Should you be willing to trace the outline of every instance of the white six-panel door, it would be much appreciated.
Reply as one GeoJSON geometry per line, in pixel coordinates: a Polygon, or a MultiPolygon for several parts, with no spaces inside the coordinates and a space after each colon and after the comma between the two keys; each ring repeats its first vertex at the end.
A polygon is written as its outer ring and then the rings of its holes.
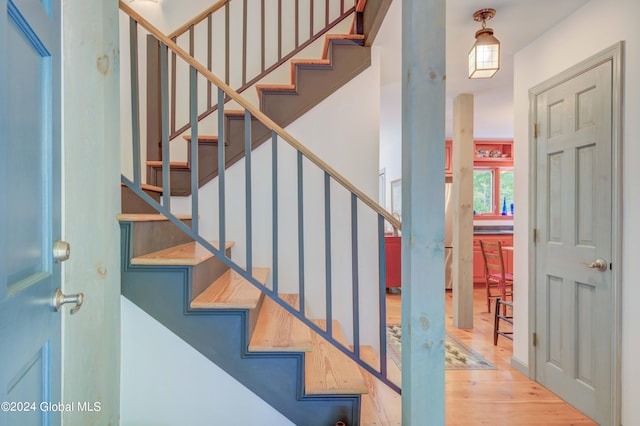
{"type": "Polygon", "coordinates": [[[538,126],[536,143],[537,165],[536,225],[537,231],[536,256],[536,380],[601,424],[608,424],[611,417],[612,368],[611,349],[614,344],[612,327],[612,236],[612,62],[607,61],[538,95],[536,99],[538,126]]]}

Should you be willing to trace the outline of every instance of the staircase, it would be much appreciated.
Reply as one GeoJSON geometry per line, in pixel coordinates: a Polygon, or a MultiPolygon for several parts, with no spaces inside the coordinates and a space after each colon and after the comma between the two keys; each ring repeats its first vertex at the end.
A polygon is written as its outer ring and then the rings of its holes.
{"type": "MultiPolygon", "coordinates": [[[[400,424],[399,396],[281,307],[243,277],[229,268],[209,251],[195,242],[164,216],[156,214],[124,214],[119,217],[123,244],[122,294],[279,411],[297,425],[332,425],[342,422],[347,425],[383,425],[400,424]]],[[[255,267],[252,276],[264,285],[270,272],[267,268],[255,267]]],[[[369,345],[360,349],[371,365],[378,365],[377,355],[369,345]]],[[[333,320],[333,335],[346,348],[347,343],[339,323],[333,320]]],[[[298,294],[280,294],[281,298],[294,308],[299,304],[298,294]]],[[[234,243],[226,242],[224,251],[229,258],[234,243]]],[[[326,330],[326,324],[321,320],[314,320],[318,327],[326,330]]],[[[191,225],[190,218],[180,217],[184,224],[191,225]]]]}
{"type": "MultiPolygon", "coordinates": [[[[321,59],[290,59],[290,81],[283,84],[258,84],[254,86],[258,94],[259,109],[281,127],[287,126],[371,65],[370,46],[373,40],[362,32],[366,28],[370,34],[376,21],[383,17],[390,4],[389,0],[360,1],[353,9],[354,19],[350,34],[326,34],[321,59]]],[[[224,111],[223,121],[226,151],[225,168],[229,167],[244,157],[245,132],[243,110],[228,109],[224,111]]],[[[198,185],[200,188],[218,175],[217,153],[218,135],[199,135],[197,139],[199,164],[198,185]]],[[[190,162],[170,162],[171,196],[189,196],[193,188],[190,181],[191,168],[190,162]]],[[[148,141],[147,183],[162,188],[162,167],[159,134],[156,141],[148,141]]],[[[251,145],[253,150],[271,137],[271,131],[253,116],[251,127],[251,145]]],[[[161,119],[161,112],[157,110],[148,127],[157,128],[161,119]]],[[[219,108],[217,103],[198,116],[201,120],[219,108]]],[[[188,124],[171,133],[170,137],[176,137],[189,128],[188,124]]],[[[188,151],[192,142],[192,136],[187,134],[182,136],[188,143],[188,151]]],[[[154,105],[161,96],[157,93],[153,99],[154,105]]],[[[158,70],[150,79],[159,79],[158,70]]],[[[332,23],[336,25],[348,12],[332,23]]],[[[252,87],[247,83],[240,90],[252,87]]],[[[259,81],[260,75],[251,81],[259,81]]],[[[154,48],[159,50],[159,42],[154,48]]],[[[300,51],[297,49],[288,56],[300,51]]]]}
{"type": "MultiPolygon", "coordinates": [[[[220,210],[220,241],[208,241],[199,234],[199,193],[191,189],[218,177],[220,206],[225,206],[225,170],[243,158],[250,165],[252,151],[269,139],[275,154],[278,141],[287,143],[297,151],[299,177],[302,176],[303,159],[320,168],[325,177],[325,204],[330,197],[331,182],[341,185],[349,191],[352,225],[354,268],[358,268],[358,204],[367,208],[376,216],[381,266],[384,262],[383,226],[385,221],[399,227],[398,221],[282,129],[369,65],[370,58],[365,35],[327,36],[324,59],[292,61],[291,85],[258,85],[260,110],[251,105],[123,3],[120,8],[131,17],[131,22],[143,26],[158,38],[161,49],[169,48],[190,64],[193,72],[202,75],[217,87],[219,101],[230,96],[243,110],[225,110],[224,101],[217,104],[219,136],[200,136],[192,113],[188,162],[170,163],[167,158],[168,142],[165,119],[161,149],[163,159],[147,161],[148,183],[143,185],[139,164],[133,163],[133,179],[123,177],[123,213],[120,217],[122,244],[122,294],[295,423],[302,425],[349,425],[400,424],[399,397],[399,387],[388,378],[400,375],[392,363],[387,366],[384,330],[381,326],[379,349],[360,344],[358,321],[358,282],[356,273],[352,289],[354,304],[353,344],[349,344],[340,322],[332,317],[330,305],[322,318],[308,317],[303,282],[297,295],[284,293],[278,290],[278,271],[252,265],[251,200],[251,170],[247,169],[247,196],[246,265],[242,266],[233,260],[234,243],[225,239],[225,208],[220,210]],[[179,216],[171,212],[171,196],[192,195],[192,215],[179,216]]],[[[380,266],[380,318],[384,318],[384,267],[380,266]]],[[[134,125],[134,159],[141,148],[134,125]]],[[[278,234],[278,211],[274,206],[274,235],[278,234]]],[[[302,187],[299,183],[299,205],[302,210],[302,187]]],[[[328,282],[327,300],[331,300],[331,286],[328,282]]],[[[274,259],[279,251],[274,240],[274,259]]],[[[300,251],[305,237],[299,236],[300,251]]],[[[333,208],[326,204],[325,214],[333,208]]],[[[277,189],[277,172],[273,178],[277,189]]]]}

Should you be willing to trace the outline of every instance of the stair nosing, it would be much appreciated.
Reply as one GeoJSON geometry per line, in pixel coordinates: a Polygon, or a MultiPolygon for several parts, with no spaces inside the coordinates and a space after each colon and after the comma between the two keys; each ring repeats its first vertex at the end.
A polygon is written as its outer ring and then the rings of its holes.
{"type": "MultiPolygon", "coordinates": [[[[133,265],[142,266],[142,265],[151,266],[195,266],[215,256],[213,254],[198,243],[193,242],[189,242],[161,250],[132,258],[129,262],[133,265]],[[174,252],[179,252],[180,248],[184,248],[196,244],[195,250],[199,250],[200,252],[197,256],[183,257],[161,257],[174,252]]],[[[231,248],[234,244],[234,242],[227,241],[225,245],[225,249],[231,248]]],[[[215,247],[217,247],[217,242],[210,242],[215,247]]]]}
{"type": "MultiPolygon", "coordinates": [[[[116,216],[120,222],[141,222],[164,221],[169,221],[169,218],[161,214],[145,213],[121,213],[116,216]]],[[[177,219],[182,220],[191,220],[193,216],[189,215],[175,215],[177,219]]]]}

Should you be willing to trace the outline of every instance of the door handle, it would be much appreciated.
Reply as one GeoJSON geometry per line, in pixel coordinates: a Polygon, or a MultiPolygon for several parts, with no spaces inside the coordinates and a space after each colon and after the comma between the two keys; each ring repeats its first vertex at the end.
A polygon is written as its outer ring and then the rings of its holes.
{"type": "Polygon", "coordinates": [[[53,307],[57,313],[63,305],[69,303],[75,303],[75,306],[70,310],[70,314],[72,315],[78,312],[82,306],[84,299],[84,294],[82,293],[67,295],[63,294],[59,287],[55,292],[53,302],[53,307]]]}
{"type": "Polygon", "coordinates": [[[605,271],[607,268],[607,263],[604,259],[598,258],[592,263],[584,263],[584,267],[585,266],[589,268],[596,269],[599,271],[605,271]]]}

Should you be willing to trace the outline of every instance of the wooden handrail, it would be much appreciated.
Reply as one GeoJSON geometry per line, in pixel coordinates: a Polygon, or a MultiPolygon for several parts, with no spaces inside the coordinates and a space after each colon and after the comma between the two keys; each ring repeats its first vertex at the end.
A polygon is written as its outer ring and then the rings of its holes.
{"type": "Polygon", "coordinates": [[[188,31],[191,27],[196,25],[201,22],[205,19],[211,14],[215,12],[224,6],[232,0],[221,0],[204,10],[168,35],[169,39],[174,39],[182,35],[188,31]]]}
{"type": "Polygon", "coordinates": [[[336,181],[353,194],[362,202],[384,218],[394,227],[401,229],[402,225],[400,221],[365,193],[355,186],[351,182],[330,166],[257,108],[250,103],[229,86],[196,60],[144,18],[121,0],[119,0],[120,9],[136,21],[201,74],[215,85],[220,88],[233,100],[249,112],[266,126],[274,131],[295,149],[302,153],[306,158],[332,177],[336,181]]]}

